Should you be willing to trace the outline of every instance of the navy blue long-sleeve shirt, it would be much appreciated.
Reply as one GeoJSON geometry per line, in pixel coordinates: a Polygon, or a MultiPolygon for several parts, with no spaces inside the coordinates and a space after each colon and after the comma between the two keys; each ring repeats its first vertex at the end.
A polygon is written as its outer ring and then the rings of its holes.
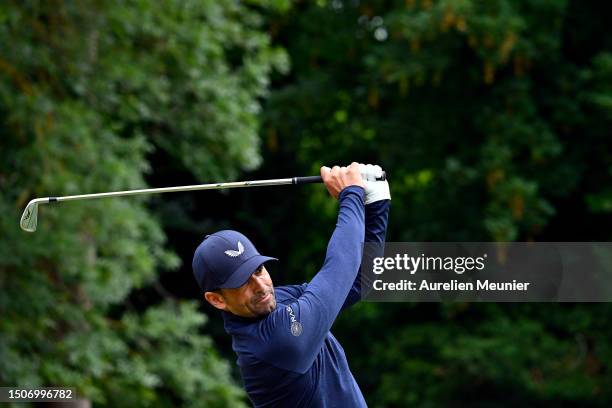
{"type": "Polygon", "coordinates": [[[339,198],[340,207],[336,227],[328,244],[325,261],[321,269],[309,284],[283,286],[275,288],[277,308],[269,314],[261,318],[243,318],[224,311],[225,330],[233,337],[232,347],[238,356],[238,363],[247,393],[255,407],[363,407],[367,406],[360,390],[350,371],[344,351],[330,329],[340,311],[358,301],[361,295],[361,283],[359,272],[362,256],[363,242],[384,242],[388,220],[389,200],[380,201],[364,206],[364,189],[357,186],[350,186],[341,191],[339,198]]]}

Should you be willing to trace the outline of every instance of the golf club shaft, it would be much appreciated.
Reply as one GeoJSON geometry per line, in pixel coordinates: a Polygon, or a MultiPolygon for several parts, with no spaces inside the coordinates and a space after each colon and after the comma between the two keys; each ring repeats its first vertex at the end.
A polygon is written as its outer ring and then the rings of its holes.
{"type": "Polygon", "coordinates": [[[49,202],[56,202],[89,199],[105,198],[114,197],[119,197],[144,194],[154,194],[176,192],[197,191],[202,190],[223,189],[262,186],[267,186],[293,184],[293,179],[288,178],[284,179],[261,180],[253,181],[231,182],[180,186],[172,187],[156,188],[132,190],[100,193],[78,195],[57,197],[49,197],[49,202]]]}
{"type": "MultiPolygon", "coordinates": [[[[296,185],[301,184],[322,183],[322,178],[319,176],[308,176],[304,177],[299,177],[276,179],[231,182],[191,185],[171,187],[143,189],[111,192],[89,194],[55,197],[48,197],[48,203],[77,200],[117,197],[144,194],[154,194],[176,192],[222,189],[252,187],[287,185],[293,184],[296,185]]],[[[385,180],[384,172],[380,180],[385,180]]]]}

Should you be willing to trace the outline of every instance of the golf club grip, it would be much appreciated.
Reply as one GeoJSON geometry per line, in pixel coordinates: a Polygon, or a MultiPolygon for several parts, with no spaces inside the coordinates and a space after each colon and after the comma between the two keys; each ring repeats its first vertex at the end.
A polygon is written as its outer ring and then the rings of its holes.
{"type": "MultiPolygon", "coordinates": [[[[301,184],[322,183],[323,181],[321,176],[306,176],[304,177],[294,177],[293,180],[293,184],[297,185],[301,184]]],[[[381,181],[387,180],[386,179],[386,174],[383,170],[381,177],[376,180],[381,181]]]]}
{"type": "Polygon", "coordinates": [[[320,176],[306,176],[304,177],[294,177],[293,180],[293,184],[297,185],[301,184],[322,183],[322,177],[320,176]]]}

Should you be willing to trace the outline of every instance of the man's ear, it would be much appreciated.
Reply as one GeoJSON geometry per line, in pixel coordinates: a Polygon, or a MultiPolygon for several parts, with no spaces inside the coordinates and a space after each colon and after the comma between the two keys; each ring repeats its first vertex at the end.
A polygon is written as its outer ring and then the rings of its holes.
{"type": "Polygon", "coordinates": [[[226,310],[226,304],[224,299],[222,295],[216,292],[205,292],[204,294],[204,298],[213,306],[218,309],[222,310],[226,310]]]}

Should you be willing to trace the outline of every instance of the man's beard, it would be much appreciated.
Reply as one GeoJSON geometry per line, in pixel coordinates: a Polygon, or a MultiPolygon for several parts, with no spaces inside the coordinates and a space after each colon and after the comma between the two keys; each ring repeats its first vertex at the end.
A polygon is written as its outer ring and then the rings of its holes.
{"type": "Polygon", "coordinates": [[[257,316],[264,316],[268,314],[273,311],[276,307],[276,302],[275,297],[274,290],[275,289],[271,288],[263,294],[254,297],[249,304],[249,308],[251,312],[257,316]],[[268,299],[262,301],[262,299],[269,295],[270,295],[268,299]]]}

